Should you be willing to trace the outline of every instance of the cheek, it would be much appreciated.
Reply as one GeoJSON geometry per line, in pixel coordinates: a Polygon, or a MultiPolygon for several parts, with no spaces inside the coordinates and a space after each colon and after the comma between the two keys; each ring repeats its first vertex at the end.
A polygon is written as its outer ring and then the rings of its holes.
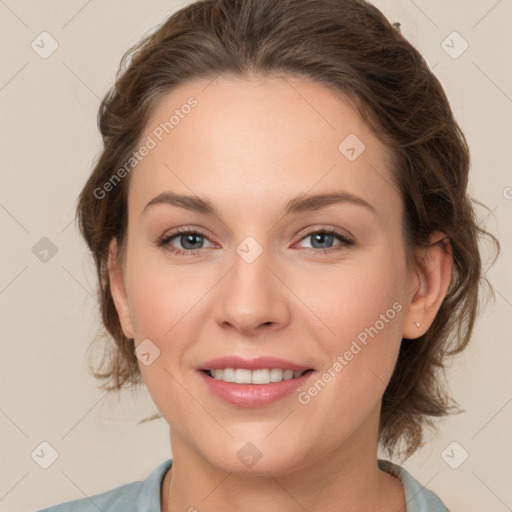
{"type": "Polygon", "coordinates": [[[179,271],[165,264],[162,260],[151,259],[154,253],[143,247],[133,247],[127,261],[127,289],[136,345],[140,344],[148,338],[156,347],[150,346],[151,361],[148,365],[139,360],[139,366],[147,389],[158,409],[170,424],[178,426],[182,424],[182,411],[187,411],[188,421],[200,423],[204,420],[189,393],[184,391],[179,365],[186,352],[195,310],[194,306],[205,291],[200,285],[201,279],[192,275],[192,271],[179,271]]]}
{"type": "Polygon", "coordinates": [[[332,339],[335,345],[342,346],[376,324],[379,330],[391,334],[401,333],[400,311],[403,307],[406,272],[403,257],[393,252],[380,251],[365,258],[356,259],[346,264],[331,267],[321,272],[307,272],[296,281],[301,285],[296,287],[297,293],[324,324],[326,332],[331,334],[330,338],[326,335],[325,340],[332,339]],[[384,330],[382,321],[386,325],[384,330]]]}
{"type": "Polygon", "coordinates": [[[194,279],[186,269],[171,268],[162,258],[155,257],[155,251],[149,251],[143,247],[134,247],[128,257],[127,266],[127,291],[133,327],[135,332],[136,339],[150,338],[154,337],[157,341],[165,338],[176,323],[192,308],[198,297],[198,278],[194,279]]]}
{"type": "MultiPolygon", "coordinates": [[[[155,401],[159,402],[159,395],[174,387],[175,381],[169,377],[169,372],[174,375],[182,371],[181,366],[185,363],[190,343],[195,339],[196,330],[198,326],[197,315],[201,314],[202,300],[212,286],[205,275],[197,272],[197,268],[191,264],[180,267],[171,264],[154,250],[149,250],[141,244],[132,248],[127,260],[127,292],[136,346],[148,338],[156,347],[155,352],[159,356],[149,365],[138,363],[147,386],[155,401]]],[[[179,393],[179,388],[173,391],[179,393]]]]}
{"type": "Polygon", "coordinates": [[[326,431],[334,440],[349,434],[354,425],[361,423],[377,406],[391,377],[396,361],[401,341],[405,274],[405,266],[399,254],[381,254],[373,261],[332,272],[328,280],[330,293],[324,295],[316,304],[318,315],[330,328],[317,340],[325,356],[319,377],[325,384],[317,381],[300,396],[300,404],[307,404],[304,411],[317,418],[324,418],[326,431]],[[351,420],[345,419],[349,410],[351,420]]]}
{"type": "Polygon", "coordinates": [[[388,253],[382,252],[365,261],[331,273],[327,281],[329,293],[323,294],[322,303],[317,302],[318,314],[329,328],[322,338],[322,347],[326,356],[326,366],[331,367],[341,357],[341,366],[337,366],[339,378],[335,379],[341,388],[356,390],[352,398],[368,398],[371,403],[379,398],[390,378],[395,365],[402,338],[402,327],[404,307],[404,289],[406,281],[406,271],[405,262],[402,255],[392,251],[388,253]]]}

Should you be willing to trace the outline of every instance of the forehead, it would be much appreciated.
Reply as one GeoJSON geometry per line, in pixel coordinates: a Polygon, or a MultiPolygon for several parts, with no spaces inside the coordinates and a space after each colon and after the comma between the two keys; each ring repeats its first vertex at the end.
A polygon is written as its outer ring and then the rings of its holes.
{"type": "Polygon", "coordinates": [[[208,197],[222,204],[234,204],[238,198],[251,207],[263,204],[281,206],[282,201],[292,195],[326,191],[343,188],[383,207],[394,206],[386,203],[399,200],[389,164],[390,152],[376,137],[354,109],[348,100],[319,83],[296,77],[253,78],[247,79],[220,76],[213,80],[200,80],[184,84],[163,96],[150,116],[139,143],[151,147],[135,168],[131,179],[129,201],[135,211],[140,212],[151,198],[165,190],[208,197]]]}

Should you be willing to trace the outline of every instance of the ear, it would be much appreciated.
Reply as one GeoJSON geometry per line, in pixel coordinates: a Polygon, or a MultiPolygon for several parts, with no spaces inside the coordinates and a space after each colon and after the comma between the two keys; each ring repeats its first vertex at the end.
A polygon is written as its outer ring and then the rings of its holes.
{"type": "Polygon", "coordinates": [[[434,232],[430,238],[430,245],[425,248],[418,249],[417,262],[409,271],[408,280],[408,294],[406,300],[403,330],[402,337],[410,339],[414,339],[423,335],[432,324],[445,296],[451,281],[453,261],[452,256],[452,248],[447,236],[439,232],[434,232]]]}
{"type": "Polygon", "coordinates": [[[112,296],[119,318],[124,335],[129,339],[134,338],[128,303],[121,262],[120,263],[119,251],[116,239],[113,239],[109,246],[108,265],[108,269],[110,288],[112,296]]]}

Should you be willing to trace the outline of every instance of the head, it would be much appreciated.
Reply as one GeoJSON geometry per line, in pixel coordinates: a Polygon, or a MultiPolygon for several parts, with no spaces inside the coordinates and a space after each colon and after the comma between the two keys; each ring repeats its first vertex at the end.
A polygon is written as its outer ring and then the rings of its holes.
{"type": "Polygon", "coordinates": [[[116,83],[103,100],[98,114],[104,149],[78,200],[77,212],[81,231],[96,261],[102,322],[110,338],[101,367],[93,370],[107,391],[144,383],[172,431],[212,462],[250,441],[267,454],[267,468],[285,470],[305,458],[321,458],[364,432],[391,455],[402,444],[407,457],[421,445],[424,426],[456,409],[441,380],[446,358],[463,350],[470,339],[478,308],[478,290],[483,279],[477,238],[486,231],[479,227],[467,191],[469,151],[442,88],[420,55],[375,7],[362,1],[204,0],[181,9],[125,55],[116,83]],[[251,358],[267,354],[313,368],[316,377],[296,396],[263,408],[238,408],[211,400],[198,372],[209,359],[236,354],[251,358]],[[135,349],[149,339],[152,364],[143,364],[135,349]],[[270,435],[283,416],[283,402],[294,414],[270,435]],[[204,437],[204,423],[209,425],[218,444],[204,437]],[[312,434],[304,441],[304,428],[312,434]]]}

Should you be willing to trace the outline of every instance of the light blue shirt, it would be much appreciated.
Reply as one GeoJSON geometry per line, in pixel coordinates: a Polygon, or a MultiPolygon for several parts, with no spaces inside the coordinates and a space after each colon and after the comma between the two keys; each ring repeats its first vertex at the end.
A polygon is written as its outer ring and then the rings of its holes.
{"type": "MultiPolygon", "coordinates": [[[[89,497],[67,502],[38,511],[39,512],[161,512],[160,495],[162,481],[167,471],[172,466],[172,458],[161,464],[153,470],[145,481],[132,482],[102,493],[89,497]]],[[[378,467],[383,470],[396,476],[400,479],[403,485],[407,507],[405,512],[449,512],[441,500],[431,491],[425,488],[408,472],[402,467],[386,460],[378,459],[378,467]]]]}

